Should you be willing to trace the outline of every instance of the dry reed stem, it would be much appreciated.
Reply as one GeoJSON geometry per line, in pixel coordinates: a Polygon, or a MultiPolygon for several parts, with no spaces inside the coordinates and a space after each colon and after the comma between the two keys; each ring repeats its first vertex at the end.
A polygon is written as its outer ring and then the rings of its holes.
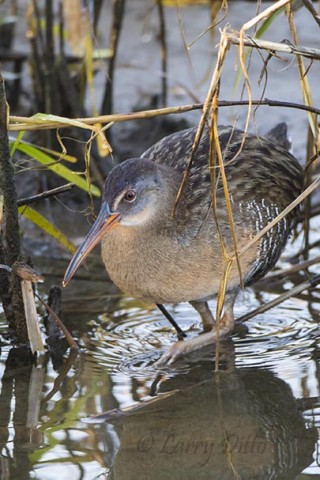
{"type": "Polygon", "coordinates": [[[248,109],[244,131],[245,133],[242,140],[241,147],[243,146],[248,129],[251,116],[252,106],[252,94],[249,76],[245,63],[245,32],[254,26],[260,21],[268,17],[288,3],[291,0],[279,0],[274,4],[266,9],[244,24],[240,30],[239,37],[239,59],[242,72],[245,80],[245,84],[247,89],[248,99],[249,100],[248,109]]]}
{"type": "MultiPolygon", "coordinates": [[[[230,226],[232,239],[234,247],[235,254],[233,258],[226,254],[225,247],[222,240],[223,249],[222,247],[222,252],[224,256],[228,263],[227,268],[229,271],[229,262],[235,259],[237,263],[240,278],[240,282],[241,288],[243,285],[242,276],[240,262],[238,252],[237,240],[230,198],[228,184],[225,172],[224,164],[219,139],[216,117],[213,120],[212,131],[213,129],[213,148],[215,148],[218,160],[219,167],[219,171],[221,178],[226,203],[228,218],[230,226]]],[[[219,303],[219,293],[218,295],[218,305],[219,303]]],[[[218,306],[217,308],[217,314],[218,312],[218,306]]],[[[215,194],[214,199],[215,201],[215,194]]]]}
{"type": "MultiPolygon", "coordinates": [[[[228,259],[227,251],[226,250],[220,228],[217,218],[216,214],[217,204],[216,193],[217,171],[216,165],[217,163],[217,150],[215,147],[218,142],[219,146],[219,140],[217,140],[217,133],[212,119],[211,128],[209,132],[210,136],[210,141],[209,164],[210,181],[211,191],[211,204],[207,215],[207,217],[212,208],[213,217],[215,222],[221,250],[222,254],[225,259],[228,259]]],[[[215,108],[213,108],[213,112],[215,112],[215,108]]],[[[207,219],[206,216],[204,223],[207,219]]]]}
{"type": "Polygon", "coordinates": [[[282,7],[289,3],[290,3],[291,0],[279,0],[272,5],[264,10],[259,14],[244,24],[243,25],[242,29],[245,31],[251,28],[257,24],[259,22],[267,18],[278,10],[282,7]]]}
{"type": "Polygon", "coordinates": [[[222,70],[223,63],[229,46],[224,36],[221,36],[218,53],[217,63],[214,71],[212,77],[209,89],[204,103],[200,120],[197,129],[194,141],[192,147],[190,157],[182,179],[176,199],[174,207],[174,213],[175,211],[186,183],[191,168],[195,153],[201,138],[206,121],[207,123],[209,111],[211,107],[214,96],[218,88],[222,70]]]}
{"type": "Polygon", "coordinates": [[[316,9],[313,5],[311,0],[302,0],[305,6],[309,11],[320,28],[320,16],[316,9]]]}
{"type": "Polygon", "coordinates": [[[72,120],[68,119],[70,118],[58,117],[62,120],[49,121],[44,118],[43,119],[31,117],[10,116],[8,128],[10,131],[35,130],[65,128],[71,127],[71,121],[81,123],[80,128],[87,128],[91,125],[98,124],[105,124],[111,122],[117,122],[128,121],[138,119],[142,119],[151,118],[162,115],[183,113],[194,110],[198,110],[203,108],[203,103],[173,107],[169,107],[125,114],[117,114],[103,115],[95,117],[79,118],[72,120]]]}
{"type": "MultiPolygon", "coordinates": [[[[245,32],[256,24],[261,20],[268,17],[276,11],[289,3],[289,0],[280,0],[243,25],[239,34],[239,58],[241,68],[244,78],[248,96],[248,111],[245,126],[243,139],[239,151],[240,152],[243,145],[248,128],[251,116],[252,104],[252,94],[249,76],[245,63],[245,32]]],[[[260,232],[244,247],[240,250],[239,255],[242,255],[250,248],[278,222],[310,194],[317,187],[320,182],[320,177],[319,177],[293,202],[260,232]]],[[[219,321],[223,306],[228,279],[233,263],[231,259],[227,265],[218,293],[217,308],[217,336],[219,331],[219,321]]],[[[300,77],[305,102],[309,106],[313,106],[309,85],[301,56],[298,56],[298,61],[300,77]]],[[[313,121],[313,131],[317,132],[318,127],[314,125],[317,119],[315,114],[309,112],[309,116],[313,121]]],[[[221,39],[229,45],[230,41],[225,30],[221,34],[221,39]]],[[[237,250],[236,248],[234,257],[237,261],[241,279],[240,265],[237,250]]],[[[227,185],[224,191],[228,209],[228,199],[230,203],[227,185]]],[[[293,19],[289,17],[290,29],[295,33],[293,19]]],[[[233,233],[233,221],[231,212],[231,219],[228,211],[230,227],[233,233]]],[[[297,53],[296,48],[291,46],[292,53],[297,53]]],[[[219,163],[220,171],[225,169],[219,163]]],[[[218,141],[216,147],[219,153],[219,143],[218,141]]],[[[298,44],[297,38],[293,35],[296,44],[298,44]]],[[[234,240],[236,246],[236,237],[234,240]]]]}
{"type": "MultiPolygon", "coordinates": [[[[242,39],[244,46],[265,50],[272,52],[277,52],[296,55],[308,58],[315,60],[320,60],[320,49],[298,46],[294,45],[287,41],[285,41],[282,43],[263,40],[257,38],[253,38],[246,36],[242,39]]],[[[239,37],[239,33],[232,32],[228,32],[227,35],[228,39],[231,44],[239,45],[241,41],[239,37]]]]}
{"type": "MultiPolygon", "coordinates": [[[[306,69],[304,65],[303,59],[301,55],[297,55],[297,63],[298,67],[301,86],[302,93],[304,101],[308,106],[313,106],[314,104],[312,97],[311,91],[306,69]]],[[[292,8],[289,4],[287,8],[288,12],[288,16],[289,24],[294,43],[297,45],[298,43],[298,39],[296,27],[294,22],[292,8]]],[[[311,130],[315,139],[319,138],[318,137],[318,130],[317,116],[309,111],[307,114],[311,130]]],[[[315,154],[316,150],[312,153],[315,154]]]]}
{"type": "Polygon", "coordinates": [[[24,310],[25,320],[27,328],[28,338],[32,353],[45,351],[45,347],[43,342],[39,324],[37,310],[35,302],[35,296],[36,294],[33,290],[33,283],[42,282],[44,278],[28,265],[22,262],[17,261],[13,264],[12,269],[8,268],[7,269],[20,279],[24,310]]]}
{"type": "MultiPolygon", "coordinates": [[[[212,97],[213,117],[213,130],[214,148],[216,149],[223,188],[226,203],[227,211],[235,253],[233,259],[229,259],[224,272],[223,278],[220,285],[217,298],[216,318],[217,326],[216,325],[218,339],[220,318],[224,303],[228,280],[234,259],[236,260],[239,273],[241,288],[243,285],[237,241],[227,180],[226,178],[221,150],[218,136],[216,111],[218,94],[218,89],[216,85],[212,97]]],[[[266,18],[285,5],[290,0],[280,0],[273,5],[265,10],[243,25],[240,31],[239,58],[241,68],[245,81],[248,97],[248,109],[242,141],[239,150],[234,157],[240,153],[243,147],[248,129],[251,116],[252,106],[252,94],[249,76],[245,63],[245,53],[244,40],[246,31],[257,24],[261,20],[266,18]]],[[[224,59],[230,44],[226,30],[225,28],[221,33],[221,37],[219,47],[218,59],[221,51],[220,64],[217,60],[217,66],[215,72],[220,77],[224,59]]],[[[217,351],[216,355],[219,360],[219,352],[217,351]]],[[[207,98],[210,99],[210,89],[207,98]]],[[[226,250],[223,247],[222,254],[226,250]]],[[[189,174],[186,169],[185,175],[189,174]]],[[[218,361],[216,361],[216,366],[218,365],[218,361]]]]}
{"type": "Polygon", "coordinates": [[[69,345],[71,349],[79,350],[79,346],[78,345],[70,333],[67,328],[63,323],[58,316],[52,309],[39,295],[35,293],[36,296],[54,320],[59,328],[62,332],[64,334],[65,338],[69,345]]]}
{"type": "MultiPolygon", "coordinates": [[[[308,112],[307,116],[308,116],[310,131],[308,135],[307,160],[312,157],[318,154],[319,130],[317,117],[314,113],[308,112]],[[312,132],[312,136],[311,138],[310,132],[312,132]]],[[[302,95],[305,103],[310,106],[314,104],[308,79],[306,67],[305,69],[303,58],[301,56],[297,56],[297,62],[300,80],[302,95]]],[[[309,196],[305,204],[305,217],[304,219],[305,247],[304,255],[306,259],[308,255],[309,234],[310,228],[309,222],[311,205],[311,199],[309,196]]],[[[291,5],[289,4],[287,7],[288,20],[293,40],[296,45],[299,43],[291,5]]],[[[305,183],[307,186],[310,181],[312,172],[309,170],[305,170],[305,183]]],[[[311,168],[314,169],[315,165],[314,163],[311,168]]]]}
{"type": "Polygon", "coordinates": [[[217,26],[227,17],[228,11],[228,1],[226,0],[221,0],[223,1],[216,2],[212,2],[210,15],[211,13],[211,21],[209,26],[198,35],[196,37],[191,43],[186,45],[189,51],[196,42],[197,42],[205,35],[209,32],[213,34],[212,30],[217,26]],[[216,19],[219,13],[222,9],[226,10],[222,18],[217,20],[216,19]]]}
{"type": "Polygon", "coordinates": [[[320,281],[320,274],[317,274],[312,277],[306,281],[296,286],[280,295],[276,298],[267,303],[262,305],[256,309],[244,315],[236,320],[240,322],[244,322],[257,315],[258,314],[263,313],[276,306],[282,303],[286,300],[301,293],[305,290],[316,287],[320,281]]]}
{"type": "MultiPolygon", "coordinates": [[[[82,123],[82,128],[86,128],[85,125],[116,123],[126,121],[151,118],[164,115],[185,113],[191,111],[203,109],[203,103],[192,104],[149,110],[131,113],[121,114],[104,115],[95,117],[79,118],[73,119],[82,123]]],[[[9,119],[8,130],[13,131],[29,130],[27,131],[50,129],[66,128],[71,127],[70,119],[66,118],[67,123],[55,121],[56,122],[50,122],[40,119],[35,119],[32,117],[10,116],[9,119]]],[[[252,101],[252,105],[290,108],[303,110],[308,112],[309,111],[318,115],[320,114],[320,109],[297,103],[274,100],[266,98],[252,101]]],[[[218,102],[218,107],[243,106],[247,106],[249,102],[247,100],[235,101],[226,101],[222,100],[218,102]]],[[[105,126],[100,129],[104,131],[105,126]]]]}
{"type": "Polygon", "coordinates": [[[45,352],[45,348],[43,342],[38,320],[38,316],[37,312],[32,284],[31,280],[21,280],[21,287],[24,309],[25,317],[27,328],[29,341],[31,350],[33,354],[36,352],[45,352]]]}
{"type": "MultiPolygon", "coordinates": [[[[217,122],[218,100],[218,91],[217,89],[212,101],[212,112],[210,136],[210,150],[209,163],[211,182],[211,188],[212,206],[213,214],[216,225],[222,256],[227,262],[224,269],[223,276],[219,286],[219,290],[217,295],[216,314],[216,338],[219,339],[220,327],[220,320],[225,298],[227,283],[230,272],[234,259],[230,257],[226,249],[216,214],[216,164],[218,158],[219,172],[221,176],[224,194],[227,208],[228,218],[230,225],[235,254],[240,278],[241,286],[242,284],[242,277],[238,251],[236,234],[228,186],[224,166],[223,158],[220,145],[217,122]]],[[[216,343],[216,355],[215,368],[218,369],[219,357],[219,340],[216,343]]]]}
{"type": "Polygon", "coordinates": [[[273,281],[276,279],[280,279],[289,276],[302,270],[305,270],[312,266],[316,264],[320,264],[320,256],[317,256],[310,260],[304,261],[291,267],[277,271],[276,271],[265,277],[264,278],[259,280],[259,283],[268,283],[269,281],[273,281]]]}

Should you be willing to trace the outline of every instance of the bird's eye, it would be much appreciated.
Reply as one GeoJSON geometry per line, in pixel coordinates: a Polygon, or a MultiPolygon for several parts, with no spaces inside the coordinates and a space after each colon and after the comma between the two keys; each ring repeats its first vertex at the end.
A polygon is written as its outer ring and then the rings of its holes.
{"type": "Polygon", "coordinates": [[[136,192],[133,190],[131,189],[127,191],[124,196],[124,200],[127,202],[131,203],[135,201],[136,197],[136,192]]]}

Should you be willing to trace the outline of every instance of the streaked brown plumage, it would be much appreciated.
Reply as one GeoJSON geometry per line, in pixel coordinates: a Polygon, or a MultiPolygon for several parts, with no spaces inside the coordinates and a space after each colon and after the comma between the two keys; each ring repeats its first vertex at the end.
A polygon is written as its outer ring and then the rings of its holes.
{"type": "MultiPolygon", "coordinates": [[[[178,189],[189,158],[196,130],[191,128],[166,137],[147,150],[141,158],[128,160],[117,166],[111,171],[105,183],[102,207],[95,224],[69,265],[64,283],[68,282],[81,262],[102,237],[102,257],[110,277],[118,287],[130,295],[159,304],[189,301],[200,314],[206,333],[190,340],[177,342],[162,358],[162,362],[170,362],[187,352],[215,342],[214,320],[207,304],[208,300],[216,295],[226,266],[226,260],[222,254],[217,225],[228,255],[235,254],[221,181],[217,170],[216,207],[213,212],[209,167],[209,131],[204,131],[193,162],[188,179],[174,218],[172,214],[178,189]]],[[[280,124],[264,138],[247,135],[242,148],[243,132],[229,127],[219,127],[219,138],[225,165],[239,250],[299,195],[301,191],[303,177],[302,170],[296,159],[287,151],[286,124],[280,124]]],[[[255,246],[240,257],[242,277],[245,285],[249,285],[263,276],[273,267],[285,245],[290,229],[293,212],[268,232],[255,246]]],[[[233,305],[240,284],[239,270],[234,264],[229,277],[224,314],[220,327],[220,337],[231,335],[234,326],[233,305]]]]}

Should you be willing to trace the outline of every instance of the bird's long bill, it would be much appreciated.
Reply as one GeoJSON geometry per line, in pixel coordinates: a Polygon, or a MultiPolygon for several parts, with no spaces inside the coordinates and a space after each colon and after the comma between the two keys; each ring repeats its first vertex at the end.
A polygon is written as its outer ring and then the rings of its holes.
{"type": "Polygon", "coordinates": [[[71,279],[81,264],[88,255],[105,234],[117,225],[120,219],[121,215],[120,213],[115,213],[111,212],[108,203],[103,202],[98,217],[81,245],[80,245],[72,259],[66,271],[62,284],[65,287],[71,279]]]}

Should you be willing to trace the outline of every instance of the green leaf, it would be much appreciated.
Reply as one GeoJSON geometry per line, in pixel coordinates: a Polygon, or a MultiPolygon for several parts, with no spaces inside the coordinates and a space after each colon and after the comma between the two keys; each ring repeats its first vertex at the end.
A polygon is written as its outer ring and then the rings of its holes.
{"type": "MultiPolygon", "coordinates": [[[[255,34],[254,38],[261,38],[266,32],[271,25],[277,17],[285,11],[285,7],[281,7],[280,9],[273,12],[273,14],[266,18],[266,19],[262,24],[255,34]]],[[[242,70],[240,67],[237,72],[236,78],[234,84],[233,90],[235,91],[239,83],[242,76],[242,70]]],[[[245,59],[247,59],[252,49],[252,47],[247,47],[246,50],[245,55],[245,59]]]]}
{"type": "Polygon", "coordinates": [[[36,148],[40,149],[40,150],[53,156],[59,158],[59,160],[67,161],[67,162],[75,164],[78,161],[77,158],[71,155],[65,154],[67,153],[60,152],[41,146],[36,146],[36,148]]]}
{"type": "Polygon", "coordinates": [[[25,131],[21,130],[23,131],[20,131],[16,138],[14,142],[11,143],[11,146],[10,155],[12,158],[14,154],[24,135],[25,131]]]}
{"type": "MultiPolygon", "coordinates": [[[[75,164],[78,161],[76,157],[65,153],[64,152],[60,152],[41,146],[38,145],[36,146],[31,143],[27,142],[23,142],[24,145],[30,145],[54,157],[56,157],[60,160],[75,164]]],[[[12,157],[17,149],[19,144],[20,143],[25,132],[26,131],[20,131],[16,139],[10,139],[9,143],[11,147],[10,156],[12,157]]],[[[53,158],[52,161],[54,161],[53,158]]]]}
{"type": "Polygon", "coordinates": [[[52,237],[56,239],[62,246],[72,253],[75,253],[76,249],[73,243],[69,241],[67,237],[41,214],[32,208],[23,206],[18,209],[19,213],[36,225],[41,229],[52,237]]]}
{"type": "Polygon", "coordinates": [[[31,117],[35,122],[40,121],[41,124],[44,121],[57,123],[57,128],[59,128],[59,124],[75,126],[76,127],[82,128],[88,130],[94,130],[93,126],[80,121],[80,120],[73,119],[66,117],[51,114],[47,114],[39,112],[31,117]]]}
{"type": "Polygon", "coordinates": [[[266,20],[262,23],[261,27],[257,30],[255,37],[257,38],[261,38],[271,25],[277,17],[285,11],[285,7],[281,7],[280,9],[276,10],[273,14],[266,18],[266,20]]]}
{"type": "Polygon", "coordinates": [[[47,168],[68,181],[69,182],[73,183],[80,188],[88,192],[97,197],[101,197],[101,193],[99,188],[91,184],[90,183],[90,187],[85,179],[62,164],[57,162],[45,153],[36,147],[32,145],[24,143],[19,143],[15,148],[24,153],[42,164],[47,165],[47,168]]]}

